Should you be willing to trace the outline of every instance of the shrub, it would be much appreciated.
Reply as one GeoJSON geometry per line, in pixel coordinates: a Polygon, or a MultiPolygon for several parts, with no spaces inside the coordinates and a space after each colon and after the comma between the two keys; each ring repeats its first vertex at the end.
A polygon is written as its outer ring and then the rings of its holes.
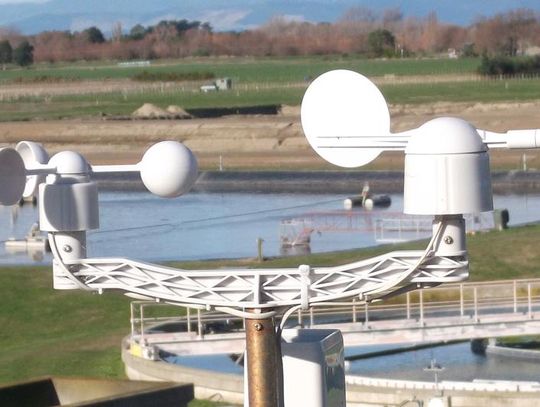
{"type": "Polygon", "coordinates": [[[16,64],[24,67],[33,64],[33,55],[34,47],[27,41],[23,41],[18,47],[13,50],[13,60],[16,64]]]}
{"type": "Polygon", "coordinates": [[[478,69],[479,73],[486,76],[503,75],[528,74],[540,74],[540,56],[530,57],[511,57],[499,56],[493,57],[483,56],[482,59],[481,64],[478,69]]]}

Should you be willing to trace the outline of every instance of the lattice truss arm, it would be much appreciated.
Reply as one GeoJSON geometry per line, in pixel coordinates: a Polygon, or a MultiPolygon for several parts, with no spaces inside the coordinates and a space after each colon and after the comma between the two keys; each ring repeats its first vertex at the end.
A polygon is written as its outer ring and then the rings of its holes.
{"type": "Polygon", "coordinates": [[[238,269],[192,270],[177,269],[125,259],[103,258],[63,261],[59,253],[52,234],[51,245],[55,256],[54,267],[55,287],[64,289],[121,290],[143,297],[167,302],[200,305],[208,307],[261,308],[270,308],[299,305],[305,307],[320,302],[334,301],[357,296],[366,299],[382,297],[397,291],[412,289],[421,286],[460,281],[468,278],[468,262],[466,257],[448,257],[436,256],[423,251],[398,251],[344,265],[332,267],[312,267],[305,265],[294,268],[272,269],[238,269]]]}

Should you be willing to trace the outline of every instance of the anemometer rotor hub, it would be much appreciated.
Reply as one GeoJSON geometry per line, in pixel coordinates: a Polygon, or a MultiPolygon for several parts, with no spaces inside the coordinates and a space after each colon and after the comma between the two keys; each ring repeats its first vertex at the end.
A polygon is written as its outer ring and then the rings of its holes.
{"type": "Polygon", "coordinates": [[[63,151],[54,155],[49,162],[49,166],[56,167],[56,172],[61,175],[87,175],[90,171],[90,167],[88,163],[84,157],[80,154],[76,152],[70,151],[63,151]]]}

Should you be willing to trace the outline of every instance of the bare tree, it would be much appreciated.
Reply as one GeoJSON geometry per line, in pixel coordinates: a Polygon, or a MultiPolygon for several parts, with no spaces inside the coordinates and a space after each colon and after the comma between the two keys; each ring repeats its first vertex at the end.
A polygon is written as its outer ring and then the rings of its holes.
{"type": "Polygon", "coordinates": [[[129,36],[123,36],[121,23],[115,23],[112,28],[112,41],[91,40],[89,33],[98,31],[94,26],[80,33],[60,32],[46,32],[27,38],[14,30],[0,27],[0,40],[7,40],[16,48],[24,39],[29,39],[34,47],[34,61],[51,61],[107,58],[111,59],[158,58],[185,57],[191,55],[251,55],[255,56],[274,55],[280,56],[343,53],[358,53],[369,54],[370,48],[368,42],[369,33],[379,30],[386,30],[394,35],[395,51],[386,48],[384,54],[393,55],[396,50],[400,56],[401,51],[430,54],[443,52],[451,48],[462,49],[466,46],[480,53],[484,51],[493,54],[517,55],[532,45],[540,45],[540,21],[538,13],[527,9],[518,9],[486,18],[480,18],[467,28],[440,22],[435,12],[423,17],[405,17],[399,8],[390,8],[379,12],[363,7],[351,7],[336,23],[314,23],[293,21],[282,16],[275,16],[259,28],[238,32],[213,32],[209,25],[198,21],[178,20],[163,21],[153,26],[145,27],[138,25],[132,29],[129,36]]]}
{"type": "Polygon", "coordinates": [[[114,23],[111,29],[111,38],[113,42],[117,42],[121,41],[123,35],[123,31],[121,21],[120,23],[119,21],[114,23]]]}

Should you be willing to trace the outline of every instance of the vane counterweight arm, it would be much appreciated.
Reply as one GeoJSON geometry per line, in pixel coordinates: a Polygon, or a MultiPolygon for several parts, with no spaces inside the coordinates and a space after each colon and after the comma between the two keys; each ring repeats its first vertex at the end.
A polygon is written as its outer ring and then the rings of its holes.
{"type": "MultiPolygon", "coordinates": [[[[385,136],[353,135],[346,137],[331,136],[317,137],[316,146],[317,149],[369,149],[385,151],[405,151],[408,143],[410,139],[418,129],[413,129],[397,133],[390,133],[385,136]]],[[[476,129],[478,134],[487,147],[492,148],[521,149],[533,149],[540,148],[540,129],[534,129],[512,130],[502,133],[493,132],[488,130],[476,129]]]]}
{"type": "Polygon", "coordinates": [[[533,149],[540,148],[540,129],[510,130],[504,133],[499,133],[478,129],[478,133],[486,145],[490,148],[526,149],[533,149]]]}

